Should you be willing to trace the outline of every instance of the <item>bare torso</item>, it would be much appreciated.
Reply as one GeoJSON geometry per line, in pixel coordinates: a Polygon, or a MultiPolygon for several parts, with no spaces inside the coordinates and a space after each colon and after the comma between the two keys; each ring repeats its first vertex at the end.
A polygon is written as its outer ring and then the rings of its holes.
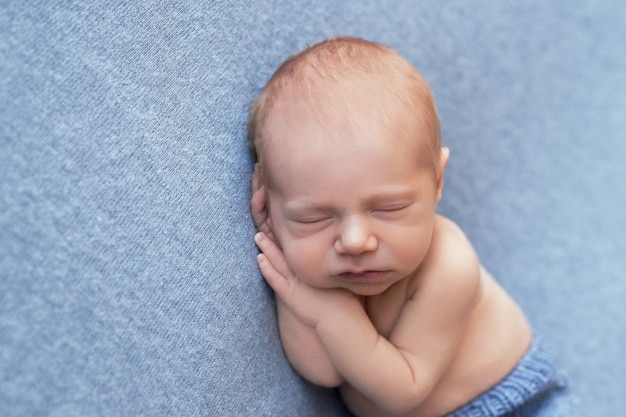
{"type": "MultiPolygon", "coordinates": [[[[526,319],[517,305],[484,268],[480,268],[481,294],[469,318],[466,329],[455,355],[440,380],[428,397],[416,408],[404,415],[408,417],[432,417],[444,415],[461,406],[495,385],[509,373],[529,348],[532,336],[532,332],[526,319]]],[[[401,282],[380,295],[366,298],[366,306],[368,315],[381,335],[388,336],[396,323],[408,294],[409,283],[401,282]]],[[[360,416],[382,417],[389,415],[380,410],[348,385],[344,384],[341,389],[344,400],[351,409],[357,410],[360,416]]]]}

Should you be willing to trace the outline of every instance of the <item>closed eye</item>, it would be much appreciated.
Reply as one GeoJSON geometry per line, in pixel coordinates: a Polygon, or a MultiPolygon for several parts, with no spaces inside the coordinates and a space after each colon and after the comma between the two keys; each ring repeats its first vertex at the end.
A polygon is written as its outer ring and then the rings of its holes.
{"type": "Polygon", "coordinates": [[[314,224],[322,222],[329,219],[329,218],[325,218],[304,219],[293,219],[294,222],[302,224],[314,224]]]}
{"type": "Polygon", "coordinates": [[[402,211],[410,206],[410,204],[398,204],[400,205],[385,206],[376,208],[372,211],[375,212],[390,213],[402,211]]]}
{"type": "Polygon", "coordinates": [[[316,216],[312,217],[291,217],[290,220],[295,223],[300,224],[308,225],[317,224],[324,222],[328,220],[331,220],[331,217],[327,216],[316,216]]]}

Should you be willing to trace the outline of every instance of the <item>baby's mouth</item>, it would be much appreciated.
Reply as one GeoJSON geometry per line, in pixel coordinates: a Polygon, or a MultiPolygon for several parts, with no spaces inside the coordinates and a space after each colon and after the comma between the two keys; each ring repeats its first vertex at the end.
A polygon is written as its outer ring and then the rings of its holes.
{"type": "Polygon", "coordinates": [[[391,271],[370,271],[352,272],[348,271],[340,274],[341,277],[349,281],[358,282],[378,282],[383,281],[387,279],[391,271]]]}

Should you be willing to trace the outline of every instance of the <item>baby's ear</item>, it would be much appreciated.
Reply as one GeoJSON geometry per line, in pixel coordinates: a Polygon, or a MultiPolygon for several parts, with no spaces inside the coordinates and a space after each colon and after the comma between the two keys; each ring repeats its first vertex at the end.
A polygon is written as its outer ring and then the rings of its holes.
{"type": "Polygon", "coordinates": [[[448,147],[442,147],[440,151],[439,162],[437,173],[437,202],[439,202],[442,196],[442,192],[444,184],[444,173],[448,163],[450,151],[448,147]]]}
{"type": "Polygon", "coordinates": [[[258,230],[266,233],[274,241],[271,229],[271,221],[269,217],[268,205],[268,195],[267,190],[264,184],[263,176],[258,165],[256,165],[252,176],[252,196],[250,202],[251,213],[255,224],[258,230]]]}
{"type": "Polygon", "coordinates": [[[261,173],[261,168],[259,163],[254,164],[254,168],[252,176],[252,192],[253,194],[257,192],[264,184],[263,183],[263,179],[261,173]]]}

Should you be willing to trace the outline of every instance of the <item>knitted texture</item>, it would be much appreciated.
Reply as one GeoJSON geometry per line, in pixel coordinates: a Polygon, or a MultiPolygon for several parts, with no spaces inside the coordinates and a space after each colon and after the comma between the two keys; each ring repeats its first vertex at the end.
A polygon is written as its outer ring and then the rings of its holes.
{"type": "Polygon", "coordinates": [[[512,371],[501,382],[469,403],[452,413],[447,417],[499,417],[504,416],[513,417],[517,416],[524,417],[573,417],[577,416],[575,401],[570,394],[564,377],[556,368],[550,355],[539,340],[535,339],[528,351],[512,371]]]}

